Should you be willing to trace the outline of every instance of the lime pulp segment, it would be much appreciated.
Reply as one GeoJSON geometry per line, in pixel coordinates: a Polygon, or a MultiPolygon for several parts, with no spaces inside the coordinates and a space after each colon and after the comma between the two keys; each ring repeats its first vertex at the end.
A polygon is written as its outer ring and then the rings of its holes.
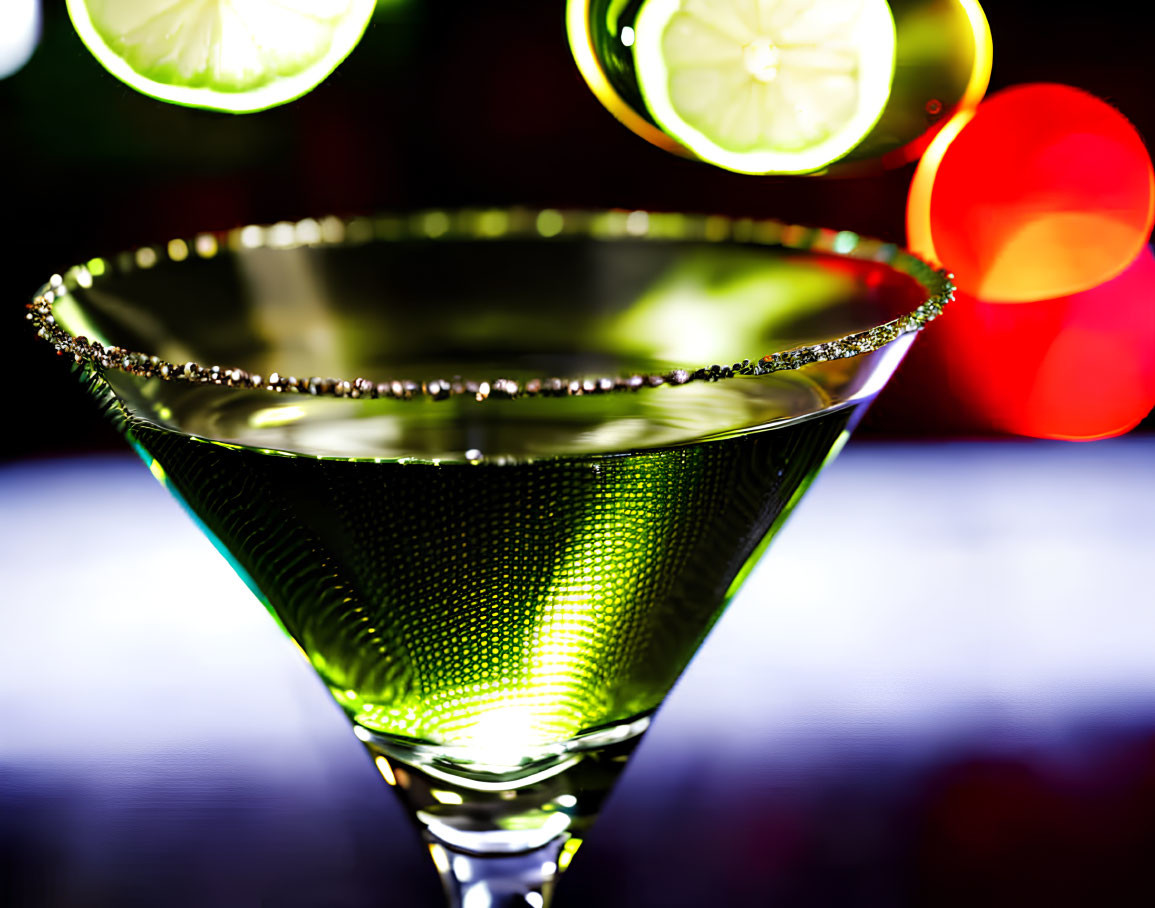
{"type": "Polygon", "coordinates": [[[67,0],[68,11],[83,42],[110,73],[140,92],[171,103],[240,113],[257,111],[288,102],[312,90],[338,66],[358,43],[375,8],[375,0],[67,0]]]}
{"type": "Polygon", "coordinates": [[[895,64],[896,35],[893,16],[885,0],[645,0],[637,15],[634,56],[639,85],[650,112],[661,127],[705,161],[742,173],[804,173],[819,170],[850,152],[866,136],[882,114],[890,94],[895,64]]]}

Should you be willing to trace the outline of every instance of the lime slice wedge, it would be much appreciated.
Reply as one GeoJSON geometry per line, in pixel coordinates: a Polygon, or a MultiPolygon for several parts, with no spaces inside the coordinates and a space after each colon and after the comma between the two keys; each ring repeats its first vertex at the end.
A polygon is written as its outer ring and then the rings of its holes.
{"type": "Polygon", "coordinates": [[[868,133],[881,115],[889,98],[895,66],[896,33],[893,17],[886,0],[644,0],[635,23],[634,62],[643,98],[658,125],[705,161],[741,173],[805,173],[820,170],[850,152],[868,133]]]}
{"type": "Polygon", "coordinates": [[[109,72],[138,91],[168,102],[237,113],[252,112],[286,103],[310,91],[332,72],[358,43],[373,13],[376,0],[66,0],[69,13],[83,42],[109,72]]]}

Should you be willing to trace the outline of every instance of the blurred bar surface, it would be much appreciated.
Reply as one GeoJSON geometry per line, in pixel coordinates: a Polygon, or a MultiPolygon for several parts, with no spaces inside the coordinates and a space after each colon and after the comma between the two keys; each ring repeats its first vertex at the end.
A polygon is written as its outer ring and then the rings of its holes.
{"type": "MultiPolygon", "coordinates": [[[[706,904],[887,906],[1155,904],[1147,863],[1155,840],[1155,609],[1151,609],[1155,438],[1135,437],[1088,445],[1024,442],[854,445],[824,473],[674,692],[560,891],[558,906],[689,906],[706,904]]],[[[0,904],[14,908],[321,906],[436,905],[437,885],[413,833],[323,689],[228,567],[142,466],[127,456],[10,463],[0,469],[0,568],[0,904]]]]}

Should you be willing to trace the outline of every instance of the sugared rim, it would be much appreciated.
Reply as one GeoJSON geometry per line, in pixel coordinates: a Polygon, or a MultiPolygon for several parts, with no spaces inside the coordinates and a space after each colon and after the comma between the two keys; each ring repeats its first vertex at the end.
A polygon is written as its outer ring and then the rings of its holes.
{"type": "Polygon", "coordinates": [[[776,221],[638,211],[597,212],[515,209],[450,211],[438,210],[345,219],[334,217],[238,228],[135,249],[110,258],[95,258],[53,276],[25,308],[39,336],[79,364],[125,372],[139,377],[291,393],[349,398],[444,399],[468,395],[480,400],[591,395],[767,374],[876,351],[900,336],[917,331],[938,316],[954,295],[953,277],[894,245],[848,232],[784,224],[776,221]],[[171,363],[151,354],[102,344],[65,331],[54,319],[53,303],[77,288],[87,289],[109,275],[247,250],[358,245],[376,241],[469,239],[482,242],[513,238],[534,238],[546,241],[582,236],[596,240],[674,240],[773,246],[884,264],[916,280],[926,295],[918,307],[882,324],[831,341],[763,354],[731,364],[692,365],[660,373],[578,378],[550,377],[518,382],[500,377],[484,380],[451,377],[418,382],[395,378],[387,379],[283,376],[276,372],[264,376],[225,364],[171,363]]]}

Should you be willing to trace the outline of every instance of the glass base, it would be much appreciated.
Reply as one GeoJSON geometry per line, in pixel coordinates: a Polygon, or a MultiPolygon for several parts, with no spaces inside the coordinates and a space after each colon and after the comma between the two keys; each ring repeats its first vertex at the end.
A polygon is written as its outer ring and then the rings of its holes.
{"type": "Polygon", "coordinates": [[[435,842],[429,842],[430,853],[439,872],[450,908],[545,908],[551,901],[558,876],[568,863],[581,840],[563,834],[534,851],[511,855],[491,855],[483,857],[456,851],[435,842]]]}
{"type": "Polygon", "coordinates": [[[377,735],[358,726],[354,733],[364,743],[385,781],[395,788],[430,841],[461,852],[478,855],[517,854],[533,851],[562,836],[583,836],[651,721],[646,715],[631,722],[586,735],[558,747],[553,754],[519,766],[498,766],[453,761],[441,750],[377,735]]]}
{"type": "Polygon", "coordinates": [[[385,738],[356,726],[357,737],[364,743],[385,781],[396,791],[417,824],[441,877],[451,905],[461,908],[542,908],[549,904],[556,878],[568,866],[650,722],[648,716],[568,742],[554,756],[514,768],[458,764],[429,748],[385,738]]]}

